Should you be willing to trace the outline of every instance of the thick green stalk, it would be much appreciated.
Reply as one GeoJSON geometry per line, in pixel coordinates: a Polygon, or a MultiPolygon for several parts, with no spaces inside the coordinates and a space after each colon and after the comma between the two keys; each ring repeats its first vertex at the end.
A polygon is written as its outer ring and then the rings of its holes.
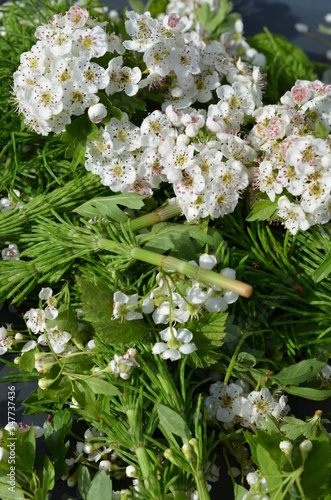
{"type": "Polygon", "coordinates": [[[194,475],[198,493],[198,496],[199,500],[210,500],[210,496],[208,491],[206,482],[203,470],[199,469],[194,475]]]}
{"type": "Polygon", "coordinates": [[[161,267],[166,270],[180,273],[197,280],[208,285],[214,285],[226,290],[229,290],[239,294],[239,295],[247,298],[251,296],[253,289],[251,285],[229,278],[210,270],[189,263],[171,256],[166,256],[136,247],[129,247],[125,248],[116,242],[104,239],[99,239],[96,245],[101,249],[106,250],[120,254],[126,254],[128,257],[161,267]]]}
{"type": "MultiPolygon", "coordinates": [[[[151,465],[151,461],[147,450],[144,446],[140,446],[135,449],[135,451],[144,482],[145,486],[149,492],[155,494],[158,490],[158,481],[153,468],[151,465]]],[[[152,500],[161,500],[160,496],[155,496],[152,500]]]]}
{"type": "Polygon", "coordinates": [[[204,283],[208,285],[214,285],[226,290],[230,290],[242,296],[247,298],[251,296],[253,290],[252,286],[237,280],[231,279],[213,271],[189,263],[171,256],[166,256],[139,248],[131,248],[131,256],[135,259],[150,263],[163,268],[166,270],[171,270],[185,275],[204,283]]]}
{"type": "Polygon", "coordinates": [[[174,203],[175,204],[169,204],[165,206],[160,207],[152,212],[146,215],[136,218],[131,221],[131,230],[136,231],[156,224],[174,217],[178,216],[182,214],[182,212],[178,204],[174,203]]]}

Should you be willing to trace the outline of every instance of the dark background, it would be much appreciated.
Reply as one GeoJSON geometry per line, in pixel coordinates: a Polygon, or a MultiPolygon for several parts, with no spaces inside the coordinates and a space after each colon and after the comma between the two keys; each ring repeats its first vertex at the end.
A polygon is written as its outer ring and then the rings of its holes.
{"type": "MultiPolygon", "coordinates": [[[[294,23],[303,23],[309,26],[311,34],[317,34],[318,23],[328,24],[324,21],[324,16],[331,11],[331,0],[325,0],[237,0],[233,0],[234,10],[242,14],[244,23],[244,36],[249,37],[261,31],[266,27],[273,33],[285,35],[289,41],[302,47],[312,60],[318,62],[326,62],[325,54],[327,47],[297,32],[294,27],[294,23]]],[[[25,424],[37,424],[42,426],[47,416],[24,416],[22,403],[31,393],[35,386],[33,384],[15,383],[16,391],[16,411],[17,421],[21,421],[25,424]]],[[[233,500],[232,484],[227,473],[227,469],[222,458],[222,450],[220,450],[218,462],[221,466],[221,477],[219,483],[214,483],[211,495],[215,500],[221,497],[225,500],[233,500]]],[[[289,402],[297,418],[303,418],[313,414],[316,409],[323,409],[330,412],[330,402],[316,403],[316,404],[303,399],[289,397],[289,402]]],[[[66,488],[66,484],[60,481],[57,488],[50,496],[50,500],[69,500],[69,498],[79,498],[76,491],[66,488]]],[[[0,385],[0,428],[7,424],[7,383],[0,385]]],[[[4,306],[0,311],[0,326],[10,323],[17,325],[17,315],[8,311],[8,307],[4,306]]],[[[128,2],[117,0],[112,1],[103,1],[103,5],[108,5],[121,11],[128,6],[128,2]]],[[[8,371],[7,367],[0,363],[0,377],[2,378],[8,371]]],[[[331,37],[318,35],[325,40],[331,42],[331,37]]],[[[4,4],[4,0],[0,0],[0,4],[4,4]]]]}

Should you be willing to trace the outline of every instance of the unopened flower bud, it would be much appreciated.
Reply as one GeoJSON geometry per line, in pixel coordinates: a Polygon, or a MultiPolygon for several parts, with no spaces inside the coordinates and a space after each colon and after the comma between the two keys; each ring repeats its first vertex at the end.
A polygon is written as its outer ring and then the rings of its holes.
{"type": "Polygon", "coordinates": [[[107,110],[105,106],[101,103],[97,103],[97,104],[91,106],[88,110],[88,116],[92,123],[100,123],[107,115],[107,110]]]}
{"type": "Polygon", "coordinates": [[[284,453],[288,459],[290,459],[292,454],[293,446],[291,442],[287,441],[281,441],[279,445],[280,448],[283,453],[284,451],[284,453]]]}
{"type": "Polygon", "coordinates": [[[44,377],[44,378],[39,379],[38,384],[38,385],[42,390],[46,390],[47,389],[53,384],[54,380],[55,379],[49,379],[44,377]]]}
{"type": "Polygon", "coordinates": [[[134,466],[131,465],[126,467],[126,476],[132,478],[137,478],[138,476],[137,470],[135,466],[134,466]]]}
{"type": "Polygon", "coordinates": [[[18,333],[15,334],[15,340],[19,340],[18,341],[25,339],[24,338],[23,334],[18,332],[18,333]]]}
{"type": "Polygon", "coordinates": [[[77,483],[77,474],[74,473],[74,474],[69,477],[68,476],[67,482],[67,486],[71,488],[75,487],[77,483]]]}
{"type": "Polygon", "coordinates": [[[304,440],[304,441],[300,443],[299,447],[300,449],[303,462],[307,459],[308,455],[312,448],[312,444],[310,440],[304,440]]]}
{"type": "Polygon", "coordinates": [[[111,466],[112,466],[111,462],[108,460],[101,460],[99,463],[99,469],[107,472],[111,470],[111,466]]]}
{"type": "Polygon", "coordinates": [[[21,360],[21,358],[22,357],[18,356],[14,358],[14,363],[15,365],[19,365],[21,360]]]}

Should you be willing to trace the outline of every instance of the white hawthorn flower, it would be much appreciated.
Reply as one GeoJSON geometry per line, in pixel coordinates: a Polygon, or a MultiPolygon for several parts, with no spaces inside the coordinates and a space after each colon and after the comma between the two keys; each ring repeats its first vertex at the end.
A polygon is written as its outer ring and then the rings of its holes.
{"type": "Polygon", "coordinates": [[[190,343],[193,337],[193,335],[188,329],[184,328],[178,329],[178,333],[174,327],[169,327],[164,330],[160,332],[160,335],[163,341],[164,342],[157,342],[152,349],[152,353],[155,355],[160,354],[163,359],[169,359],[173,361],[180,359],[182,354],[187,355],[198,349],[194,344],[190,343]]]}
{"type": "Polygon", "coordinates": [[[138,298],[138,294],[133,294],[132,296],[128,296],[120,291],[114,293],[113,299],[114,303],[113,308],[113,315],[112,319],[120,319],[122,322],[124,319],[128,321],[143,318],[142,314],[136,311],[137,307],[138,298]]]}
{"type": "Polygon", "coordinates": [[[20,260],[20,254],[18,248],[16,244],[10,244],[8,247],[3,249],[1,253],[2,259],[5,260],[20,260]]]}

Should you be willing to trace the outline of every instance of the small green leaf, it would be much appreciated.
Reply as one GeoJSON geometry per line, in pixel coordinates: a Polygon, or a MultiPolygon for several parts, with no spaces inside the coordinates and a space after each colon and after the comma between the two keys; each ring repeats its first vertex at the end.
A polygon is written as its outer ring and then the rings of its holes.
{"type": "Polygon", "coordinates": [[[165,11],[166,13],[166,9],[168,2],[168,0],[149,0],[146,5],[144,10],[149,12],[151,13],[151,17],[155,19],[158,18],[159,15],[164,13],[165,11]]]}
{"type": "Polygon", "coordinates": [[[73,384],[74,386],[73,392],[73,396],[77,402],[79,406],[83,408],[87,405],[92,404],[94,404],[96,399],[95,396],[94,392],[85,381],[81,380],[82,381],[74,380],[73,384]]]}
{"type": "Polygon", "coordinates": [[[66,153],[66,158],[72,158],[71,167],[74,171],[78,165],[85,163],[85,159],[86,143],[88,138],[95,139],[98,134],[98,129],[96,125],[91,122],[86,114],[74,119],[70,124],[66,126],[66,130],[62,135],[62,141],[69,144],[66,153]]]}
{"type": "Polygon", "coordinates": [[[131,8],[139,14],[141,14],[144,12],[145,8],[144,4],[142,1],[138,0],[128,0],[128,2],[131,8]]]}
{"type": "Polygon", "coordinates": [[[277,205],[278,201],[271,202],[270,200],[262,200],[256,202],[252,207],[251,211],[246,219],[248,222],[257,221],[255,220],[261,221],[269,219],[273,217],[277,209],[277,205]]]}
{"type": "Polygon", "coordinates": [[[128,216],[117,206],[120,205],[132,209],[140,210],[144,205],[144,197],[135,193],[124,193],[119,195],[113,195],[105,197],[94,198],[90,200],[74,210],[76,212],[80,215],[87,218],[99,217],[101,216],[116,222],[127,222],[128,216]]]}
{"type": "MultiPolygon", "coordinates": [[[[276,463],[267,449],[265,449],[259,442],[256,447],[256,452],[259,469],[260,469],[263,476],[266,480],[268,485],[268,490],[271,491],[281,490],[282,484],[282,478],[276,463]]],[[[282,498],[282,496],[273,496],[274,500],[282,498]]]]}
{"type": "Polygon", "coordinates": [[[103,104],[107,109],[107,110],[111,116],[119,120],[119,121],[123,121],[124,117],[123,113],[120,109],[113,105],[111,101],[103,92],[96,93],[99,98],[99,102],[103,104]]]}
{"type": "Polygon", "coordinates": [[[112,320],[113,306],[113,296],[106,283],[102,280],[98,279],[93,283],[77,276],[77,285],[82,298],[83,303],[82,308],[85,314],[85,319],[89,321],[102,338],[102,339],[110,344],[123,343],[127,343],[138,340],[150,332],[142,321],[137,320],[133,321],[126,321],[112,320]]]}
{"type": "Polygon", "coordinates": [[[71,430],[72,422],[70,418],[70,412],[67,410],[59,410],[54,414],[53,425],[47,421],[44,425],[45,433],[45,440],[48,448],[51,454],[56,476],[60,478],[63,474],[64,460],[69,449],[70,444],[67,436],[71,430]]]}
{"type": "Polygon", "coordinates": [[[247,490],[242,486],[236,483],[235,482],[234,492],[235,496],[235,500],[243,500],[244,496],[248,494],[248,490],[247,490]]]}
{"type": "Polygon", "coordinates": [[[32,350],[25,352],[21,357],[19,367],[20,371],[27,372],[32,372],[35,366],[35,361],[34,350],[32,350]]]}
{"type": "Polygon", "coordinates": [[[323,262],[318,267],[314,272],[312,276],[313,278],[316,282],[317,283],[321,281],[328,276],[331,272],[331,252],[329,253],[328,253],[323,262]]]}
{"type": "Polygon", "coordinates": [[[240,363],[248,367],[254,367],[256,364],[256,358],[251,354],[247,352],[240,352],[238,355],[237,359],[238,363],[240,363]]]}
{"type": "Polygon", "coordinates": [[[324,498],[324,495],[330,492],[331,484],[331,446],[329,438],[326,435],[322,434],[317,438],[311,438],[312,448],[304,465],[304,471],[301,478],[301,484],[306,495],[306,498],[313,499],[319,499],[324,498]]]}
{"type": "Polygon", "coordinates": [[[180,437],[185,441],[188,441],[191,437],[191,433],[186,422],[177,412],[166,406],[161,404],[157,404],[157,410],[161,425],[166,433],[169,433],[170,435],[174,434],[180,437]]]}
{"type": "Polygon", "coordinates": [[[331,389],[319,389],[307,387],[287,386],[283,389],[288,393],[306,399],[314,401],[322,401],[331,398],[331,389]]]}
{"type": "Polygon", "coordinates": [[[329,133],[325,126],[322,122],[318,122],[315,124],[314,135],[317,138],[326,139],[329,135],[329,133]]]}
{"type": "Polygon", "coordinates": [[[283,387],[291,385],[291,386],[300,384],[317,375],[325,365],[325,362],[319,361],[315,359],[310,359],[308,360],[304,360],[298,363],[285,368],[282,370],[275,376],[273,377],[274,381],[283,387]]]}
{"type": "Polygon", "coordinates": [[[86,500],[112,500],[113,497],[112,492],[112,482],[110,478],[104,470],[97,472],[92,481],[88,492],[86,500]]]}
{"type": "Polygon", "coordinates": [[[177,250],[179,258],[182,258],[195,260],[197,255],[197,251],[207,244],[214,247],[215,239],[215,234],[210,235],[205,233],[203,229],[198,226],[178,224],[167,222],[163,222],[154,225],[149,233],[137,235],[137,240],[145,250],[161,253],[171,250],[177,250]]]}
{"type": "Polygon", "coordinates": [[[69,304],[62,304],[58,309],[59,314],[55,319],[48,322],[48,326],[51,328],[57,327],[59,331],[65,331],[69,333],[74,337],[78,330],[78,321],[76,316],[69,304]]]}
{"type": "Polygon", "coordinates": [[[211,364],[215,364],[220,358],[222,354],[218,348],[223,345],[226,332],[226,327],[227,313],[207,313],[196,321],[192,321],[188,326],[189,330],[194,334],[194,342],[197,347],[197,350],[190,354],[188,361],[190,365],[201,368],[206,368],[211,364]]]}
{"type": "MultiPolygon", "coordinates": [[[[89,471],[88,467],[81,465],[79,465],[78,469],[77,480],[78,488],[79,492],[82,497],[82,500],[87,500],[88,491],[89,491],[91,484],[91,480],[89,471]]],[[[97,500],[96,498],[93,500],[97,500]]]]}
{"type": "Polygon", "coordinates": [[[55,471],[52,463],[49,457],[46,454],[44,457],[42,470],[38,470],[42,486],[37,492],[37,498],[43,499],[43,500],[48,498],[48,492],[54,488],[55,480],[55,471]]]}
{"type": "Polygon", "coordinates": [[[104,395],[113,397],[114,396],[119,396],[121,395],[121,391],[115,386],[105,380],[95,377],[91,377],[93,378],[86,378],[85,381],[94,392],[96,394],[102,394],[104,395]]]}
{"type": "MultiPolygon", "coordinates": [[[[13,487],[6,482],[4,485],[1,481],[0,486],[0,498],[3,500],[23,500],[26,498],[24,494],[24,490],[21,489],[17,483],[15,487],[13,487]]],[[[8,478],[5,479],[8,480],[8,478]]]]}

